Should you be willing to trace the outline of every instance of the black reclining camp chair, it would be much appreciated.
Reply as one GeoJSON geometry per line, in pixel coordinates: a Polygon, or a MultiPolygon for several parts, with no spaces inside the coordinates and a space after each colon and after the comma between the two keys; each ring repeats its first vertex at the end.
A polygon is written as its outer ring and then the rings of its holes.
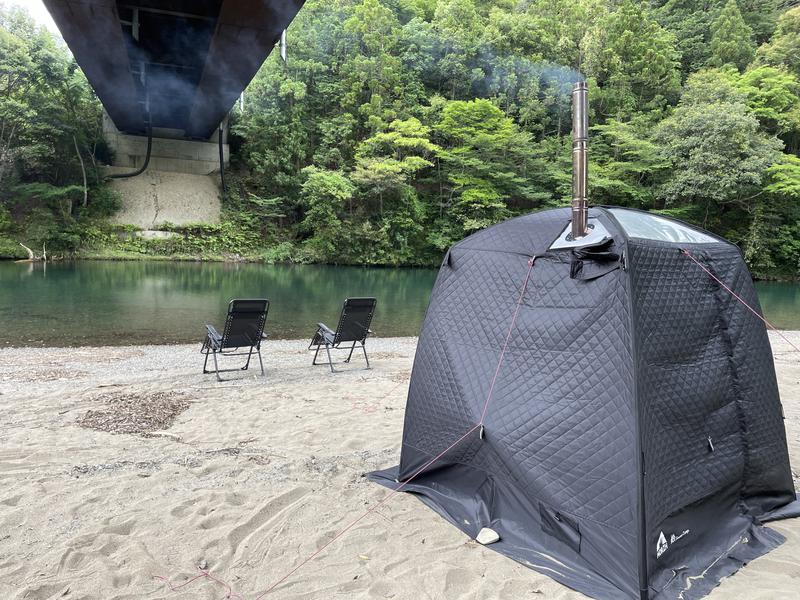
{"type": "Polygon", "coordinates": [[[268,299],[234,299],[229,303],[227,317],[222,335],[212,325],[206,324],[207,333],[200,352],[205,354],[203,373],[211,373],[207,368],[208,356],[210,353],[213,357],[217,380],[222,381],[219,374],[223,372],[247,370],[254,350],[258,354],[262,377],[265,373],[260,350],[261,341],[265,338],[264,330],[269,304],[268,299]],[[247,363],[239,369],[219,369],[217,354],[224,356],[242,356],[247,355],[247,363]]]}
{"type": "Polygon", "coordinates": [[[349,363],[356,344],[360,342],[366,361],[367,369],[371,369],[365,347],[366,337],[371,334],[370,326],[377,300],[373,298],[349,298],[345,300],[337,328],[333,331],[323,323],[319,323],[309,346],[309,351],[316,345],[316,349],[312,364],[317,365],[317,357],[321,347],[325,347],[331,372],[335,372],[330,351],[332,349],[339,349],[341,344],[352,343],[348,357],[344,362],[349,363]]]}

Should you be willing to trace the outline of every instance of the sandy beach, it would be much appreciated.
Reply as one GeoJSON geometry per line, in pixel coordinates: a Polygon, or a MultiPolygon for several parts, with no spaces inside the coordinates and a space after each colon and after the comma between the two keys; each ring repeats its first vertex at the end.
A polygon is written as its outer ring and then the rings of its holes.
{"type": "MultiPolygon", "coordinates": [[[[266,379],[256,372],[226,374],[232,379],[222,383],[200,372],[202,361],[197,345],[66,349],[1,349],[0,358],[0,598],[35,600],[187,599],[216,600],[227,597],[253,600],[386,495],[386,490],[365,480],[363,473],[396,464],[399,455],[405,400],[416,342],[414,338],[370,340],[372,370],[364,370],[360,356],[334,376],[324,367],[312,367],[303,341],[269,341],[264,348],[266,379]],[[179,586],[198,574],[200,566],[228,585],[199,578],[174,592],[158,575],[179,586]]],[[[473,542],[408,494],[397,494],[270,592],[266,599],[468,599],[585,598],[578,594],[473,542]]],[[[712,592],[710,598],[768,599],[797,597],[800,586],[800,518],[773,524],[788,539],[781,547],[747,566],[712,592]]],[[[796,487],[800,485],[800,356],[776,335],[772,336],[796,487]]],[[[788,332],[791,341],[800,345],[800,332],[788,332]]]]}

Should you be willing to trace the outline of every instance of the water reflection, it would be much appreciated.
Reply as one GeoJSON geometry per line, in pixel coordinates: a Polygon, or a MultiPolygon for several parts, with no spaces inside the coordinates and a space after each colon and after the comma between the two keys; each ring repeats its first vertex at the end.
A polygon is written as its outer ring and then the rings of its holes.
{"type": "Polygon", "coordinates": [[[85,261],[44,265],[0,263],[0,345],[57,345],[163,343],[199,340],[205,321],[221,325],[230,298],[266,297],[272,300],[267,329],[272,338],[299,338],[310,336],[317,321],[335,322],[345,296],[377,296],[379,302],[373,329],[381,336],[417,335],[436,272],[429,269],[372,269],[353,267],[307,266],[269,266],[248,264],[85,261]]]}
{"type": "MultiPolygon", "coordinates": [[[[380,299],[373,328],[382,337],[418,334],[436,274],[433,269],[391,269],[323,266],[273,266],[224,263],[130,262],[86,261],[48,264],[0,262],[0,346],[168,343],[200,340],[205,322],[221,325],[230,298],[267,297],[272,301],[267,326],[271,338],[303,338],[311,335],[315,323],[322,320],[334,325],[345,296],[374,296],[380,299]]],[[[800,329],[800,285],[788,283],[758,283],[757,288],[767,318],[780,328],[800,329]]]]}

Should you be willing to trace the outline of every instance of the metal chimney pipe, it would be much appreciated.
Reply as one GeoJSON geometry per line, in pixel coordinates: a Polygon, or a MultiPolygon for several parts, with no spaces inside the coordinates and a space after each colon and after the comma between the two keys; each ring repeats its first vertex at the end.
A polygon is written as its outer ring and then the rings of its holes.
{"type": "Polygon", "coordinates": [[[574,240],[583,237],[588,233],[588,203],[587,199],[588,187],[588,87],[586,82],[581,81],[574,84],[572,92],[572,160],[573,164],[572,183],[572,201],[571,205],[572,221],[571,233],[574,240]]]}

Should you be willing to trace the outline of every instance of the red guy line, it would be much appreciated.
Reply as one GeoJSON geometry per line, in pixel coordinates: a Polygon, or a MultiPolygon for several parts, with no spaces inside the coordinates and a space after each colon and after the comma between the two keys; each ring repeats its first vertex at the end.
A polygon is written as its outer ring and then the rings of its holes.
{"type": "Polygon", "coordinates": [[[472,433],[478,429],[481,425],[477,424],[468,431],[435,457],[422,466],[410,477],[401,483],[387,494],[377,503],[357,518],[351,522],[331,539],[316,551],[310,555],[280,579],[274,583],[257,597],[255,600],[260,600],[291,576],[306,564],[317,556],[330,545],[341,537],[359,522],[372,513],[384,504],[427,468],[442,457],[472,433]]]}
{"type": "MultiPolygon", "coordinates": [[[[265,590],[258,595],[254,600],[261,600],[268,594],[316,557],[361,521],[386,503],[429,467],[443,457],[471,434],[483,426],[484,421],[493,392],[519,312],[529,282],[536,257],[532,256],[528,262],[528,268],[509,328],[500,355],[483,409],[480,421],[442,451],[419,468],[408,478],[388,493],[379,501],[339,531],[336,535],[265,590]]],[[[165,582],[172,591],[177,591],[199,579],[206,578],[226,587],[227,591],[226,599],[243,598],[233,593],[230,586],[223,581],[213,576],[207,571],[201,569],[201,574],[177,586],[173,585],[167,578],[160,576],[153,577],[165,582]]]]}
{"type": "Polygon", "coordinates": [[[715,281],[733,296],[737,300],[768,326],[772,330],[774,331],[796,351],[800,352],[800,348],[791,341],[777,328],[773,325],[729,287],[704,265],[685,249],[681,249],[681,252],[689,258],[711,277],[715,281]]]}
{"type": "Polygon", "coordinates": [[[498,362],[483,409],[480,421],[468,431],[439,454],[421,467],[410,477],[389,493],[380,501],[348,525],[329,541],[279,580],[273,584],[254,600],[260,600],[311,560],[317,556],[326,548],[363,519],[389,500],[426,469],[438,460],[472,433],[483,426],[485,417],[504,358],[530,278],[536,257],[532,256],[528,262],[528,268],[516,305],[498,362]]]}
{"type": "Polygon", "coordinates": [[[199,579],[208,579],[226,588],[227,592],[224,598],[232,600],[245,600],[240,594],[233,593],[231,586],[224,581],[213,576],[208,570],[200,569],[200,574],[179,585],[175,585],[165,577],[156,575],[151,577],[165,582],[172,592],[178,591],[199,579]]]}
{"type": "Polygon", "coordinates": [[[528,269],[516,306],[495,371],[491,383],[483,409],[479,424],[481,427],[484,423],[490,401],[492,399],[494,387],[500,371],[503,361],[519,311],[521,305],[528,285],[536,257],[532,256],[528,262],[528,269]]]}

